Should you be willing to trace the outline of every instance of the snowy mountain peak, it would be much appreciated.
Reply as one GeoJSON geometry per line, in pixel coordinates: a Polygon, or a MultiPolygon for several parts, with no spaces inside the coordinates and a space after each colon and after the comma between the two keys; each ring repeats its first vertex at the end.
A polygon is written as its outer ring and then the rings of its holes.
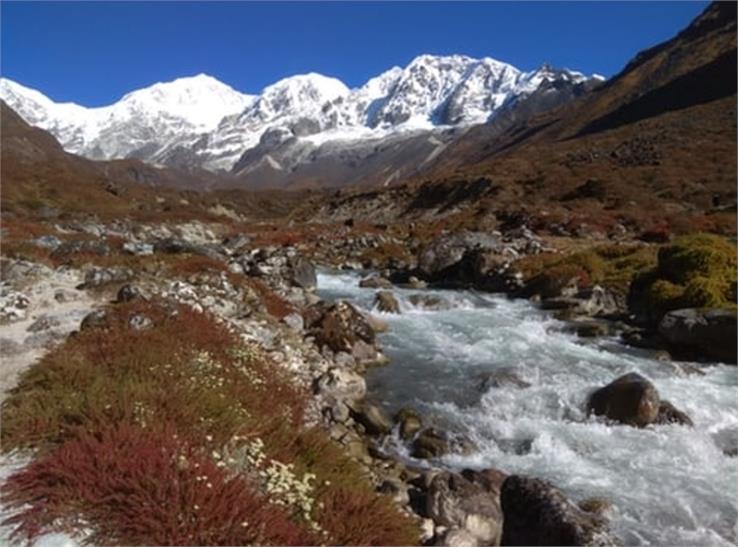
{"type": "Polygon", "coordinates": [[[241,111],[253,103],[256,97],[241,93],[211,76],[202,73],[195,76],[179,78],[169,82],[161,82],[127,94],[111,108],[128,110],[132,112],[166,116],[184,121],[203,131],[212,131],[224,117],[241,111]]]}
{"type": "Polygon", "coordinates": [[[129,93],[110,106],[87,108],[71,103],[56,103],[39,92],[8,80],[0,79],[0,96],[27,121],[52,132],[67,150],[96,159],[135,157],[151,162],[229,170],[246,152],[256,148],[270,150],[298,140],[317,146],[330,141],[341,142],[383,138],[391,135],[487,122],[504,108],[510,109],[545,83],[548,87],[576,85],[589,79],[577,71],[555,69],[547,65],[526,73],[509,64],[487,57],[478,59],[463,55],[426,55],[416,56],[406,67],[394,67],[371,79],[359,88],[350,89],[338,79],[315,73],[301,74],[285,78],[264,88],[258,96],[244,94],[204,73],[155,84],[129,93]]]}

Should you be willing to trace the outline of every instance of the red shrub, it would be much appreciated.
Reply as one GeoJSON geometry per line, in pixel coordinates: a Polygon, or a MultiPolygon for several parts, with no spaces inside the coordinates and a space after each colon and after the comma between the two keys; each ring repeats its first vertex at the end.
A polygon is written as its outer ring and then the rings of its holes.
{"type": "Polygon", "coordinates": [[[73,531],[83,525],[92,534],[88,541],[101,544],[156,545],[222,545],[267,544],[293,545],[314,543],[312,536],[304,527],[295,522],[280,508],[268,502],[242,476],[230,476],[208,458],[179,442],[170,428],[153,431],[122,424],[67,442],[53,453],[32,463],[9,478],[2,488],[2,499],[16,513],[4,522],[15,527],[13,537],[31,539],[50,531],[73,531]]]}
{"type": "Polygon", "coordinates": [[[321,500],[324,506],[319,519],[321,525],[328,533],[329,543],[336,545],[413,545],[418,543],[417,530],[410,517],[399,512],[389,500],[370,491],[355,487],[353,488],[333,488],[321,500]]]}
{"type": "Polygon", "coordinates": [[[261,279],[249,278],[248,283],[256,292],[259,296],[269,314],[279,319],[281,319],[295,311],[294,306],[276,293],[265,283],[261,279]]]}
{"type": "Polygon", "coordinates": [[[171,264],[169,268],[171,274],[185,277],[191,275],[206,272],[224,272],[228,270],[223,262],[213,258],[205,256],[192,255],[180,258],[171,264]]]}

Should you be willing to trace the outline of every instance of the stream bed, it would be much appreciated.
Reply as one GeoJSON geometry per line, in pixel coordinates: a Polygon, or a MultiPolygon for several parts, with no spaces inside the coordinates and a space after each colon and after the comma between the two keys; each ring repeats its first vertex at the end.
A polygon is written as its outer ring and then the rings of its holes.
{"type": "MultiPolygon", "coordinates": [[[[527,301],[468,291],[394,289],[402,314],[377,313],[390,327],[379,339],[391,364],[370,370],[367,375],[368,396],[392,414],[404,405],[416,408],[434,425],[466,435],[477,448],[471,454],[446,456],[440,463],[452,469],[493,467],[508,473],[525,474],[550,480],[575,501],[593,497],[604,497],[612,503],[611,528],[625,544],[694,545],[732,545],[738,538],[738,457],[729,457],[724,450],[738,445],[738,367],[725,365],[703,366],[704,375],[685,375],[674,364],[655,359],[651,353],[626,347],[614,337],[583,339],[567,331],[566,325],[527,301]],[[696,426],[663,425],[638,428],[606,424],[602,419],[586,416],[585,405],[588,393],[633,370],[652,381],[661,395],[690,416],[696,426]],[[483,386],[483,375],[503,369],[512,370],[531,386],[524,388],[483,386]],[[418,309],[407,298],[415,293],[436,296],[449,303],[445,310],[418,309]]],[[[318,279],[319,294],[326,299],[346,299],[363,310],[372,311],[376,289],[358,288],[359,272],[322,272],[318,279]]]]}

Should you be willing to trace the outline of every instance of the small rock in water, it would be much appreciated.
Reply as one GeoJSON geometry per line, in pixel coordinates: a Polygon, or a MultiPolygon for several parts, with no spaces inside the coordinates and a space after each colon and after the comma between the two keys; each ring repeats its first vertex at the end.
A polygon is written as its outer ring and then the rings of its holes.
{"type": "Polygon", "coordinates": [[[375,300],[375,304],[380,311],[387,313],[400,314],[400,308],[399,303],[391,291],[381,291],[377,293],[375,300]]]}
{"type": "Polygon", "coordinates": [[[446,310],[452,307],[450,303],[445,299],[439,296],[430,294],[413,294],[408,297],[408,301],[414,306],[420,308],[430,310],[446,310]]]}
{"type": "Polygon", "coordinates": [[[413,442],[412,447],[412,456],[421,459],[428,459],[442,456],[450,452],[451,444],[447,434],[432,428],[429,428],[422,431],[413,442]]]}
{"type": "Polygon", "coordinates": [[[403,440],[407,441],[413,438],[417,432],[421,430],[422,426],[422,417],[413,409],[408,407],[404,407],[395,415],[394,420],[399,427],[399,435],[403,440]]]}
{"type": "Polygon", "coordinates": [[[392,288],[392,284],[389,280],[384,278],[377,275],[372,275],[359,281],[359,287],[364,288],[373,288],[390,289],[392,288]]]}
{"type": "Polygon", "coordinates": [[[479,389],[481,392],[485,392],[492,388],[496,388],[513,387],[522,389],[530,387],[530,383],[522,379],[517,372],[512,369],[506,368],[496,371],[483,374],[480,379],[479,389]]]}

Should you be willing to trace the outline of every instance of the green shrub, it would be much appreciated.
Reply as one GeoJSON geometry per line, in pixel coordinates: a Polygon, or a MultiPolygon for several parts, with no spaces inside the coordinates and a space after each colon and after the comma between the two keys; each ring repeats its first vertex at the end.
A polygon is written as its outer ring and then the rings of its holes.
{"type": "Polygon", "coordinates": [[[672,243],[661,247],[658,253],[658,262],[654,268],[638,276],[632,285],[629,297],[629,304],[632,310],[643,318],[652,321],[658,321],[663,314],[673,309],[694,307],[727,308],[735,308],[736,262],[737,262],[735,245],[722,237],[710,234],[692,234],[679,237],[672,243]]]}

